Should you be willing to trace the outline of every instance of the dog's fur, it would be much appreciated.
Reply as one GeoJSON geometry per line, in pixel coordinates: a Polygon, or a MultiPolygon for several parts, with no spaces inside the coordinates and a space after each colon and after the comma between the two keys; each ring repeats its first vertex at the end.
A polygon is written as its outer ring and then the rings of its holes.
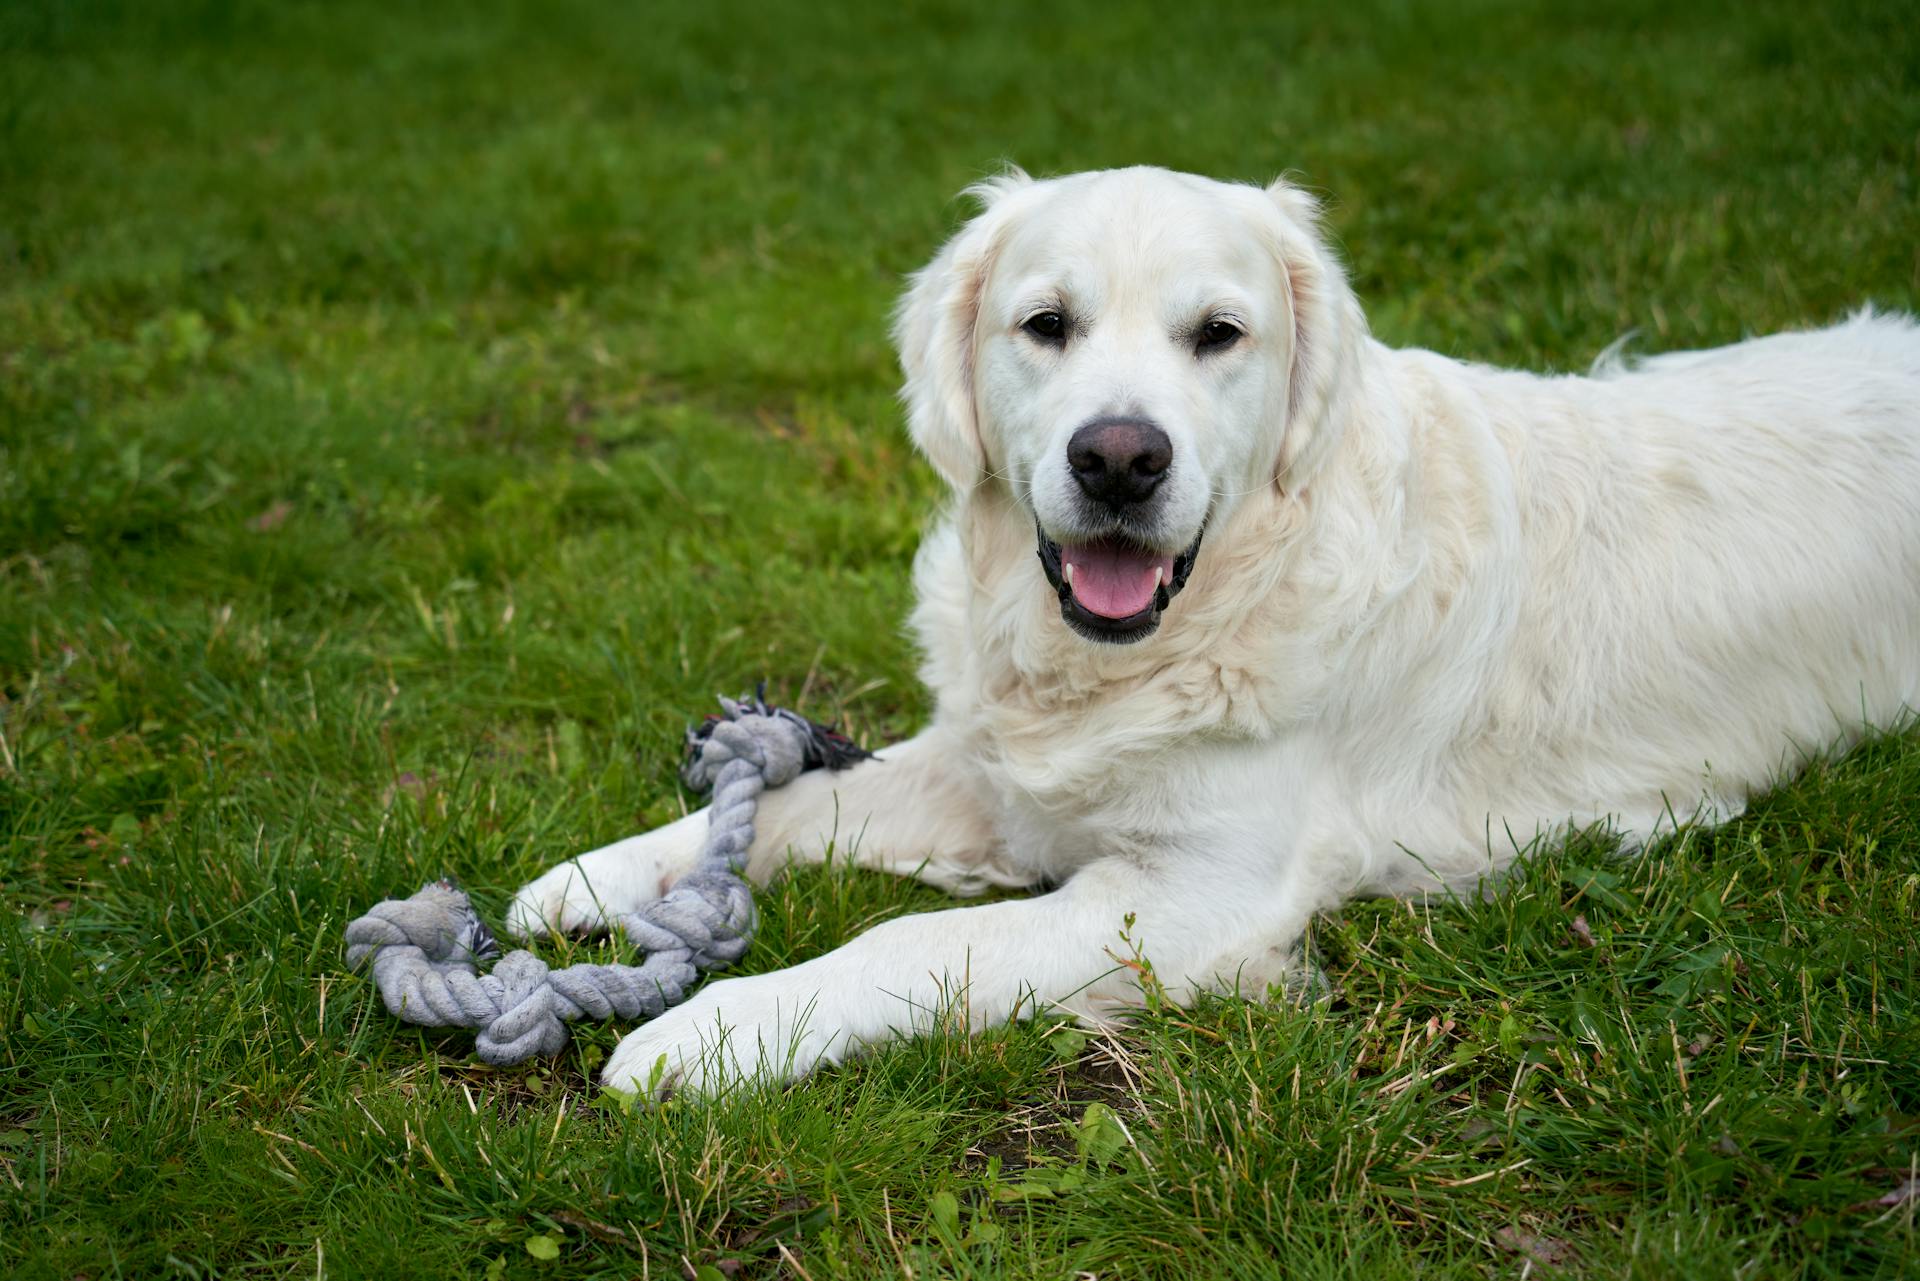
{"type": "MultiPolygon", "coordinates": [[[[896,321],[913,437],[955,493],[916,561],[916,625],[938,709],[927,731],[842,775],[812,774],[765,798],[750,872],[759,877],[857,835],[859,859],[961,892],[1048,883],[1048,893],[888,921],[827,956],[782,971],[719,981],[625,1039],[604,1073],[609,1085],[643,1090],[664,1054],[668,1082],[699,1091],[759,1073],[779,1080],[953,1015],[978,1027],[1042,1007],[1098,1017],[1139,999],[1137,975],[1114,959],[1139,948],[1175,997],[1224,983],[1255,992],[1282,978],[1310,915],[1354,896],[1473,885],[1537,837],[1605,819],[1633,846],[1674,821],[1725,819],[1813,752],[1900,717],[1920,689],[1920,331],[1910,318],[1863,312],[1840,325],[1557,378],[1491,369],[1374,342],[1304,193],[1135,168],[1035,182],[1017,173],[975,189],[985,207],[913,281],[896,321]],[[1136,542],[1168,554],[1207,532],[1189,583],[1143,640],[1106,644],[1070,629],[1036,559],[1036,527],[1056,541],[1099,534],[1100,519],[1076,493],[1063,452],[1075,427],[1105,414],[1153,421],[1174,447],[1165,481],[1126,528],[1136,542]],[[1047,344],[1022,327],[1038,307],[1067,315],[1065,341],[1047,344]],[[1199,350],[1192,334],[1212,316],[1243,331],[1225,350],[1199,350]]],[[[700,814],[560,865],[522,890],[510,918],[521,935],[589,928],[660,893],[700,848],[700,814]]]]}

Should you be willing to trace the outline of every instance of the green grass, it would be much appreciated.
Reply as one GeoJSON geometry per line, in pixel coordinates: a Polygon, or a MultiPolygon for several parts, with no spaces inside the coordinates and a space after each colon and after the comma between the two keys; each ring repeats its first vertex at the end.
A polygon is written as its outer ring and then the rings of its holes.
{"type": "MultiPolygon", "coordinates": [[[[1006,157],[1043,172],[1143,161],[1256,180],[1289,168],[1333,197],[1331,220],[1379,334],[1480,360],[1571,369],[1628,329],[1659,350],[1920,301],[1920,30],[1907,6],[1358,3],[1229,11],[1102,4],[803,11],[804,6],[22,3],[0,12],[0,1196],[0,1271],[19,1277],[214,1275],[935,1276],[1914,1276],[1918,1201],[1877,1205],[1920,1172],[1920,738],[1895,734],[1808,774],[1721,831],[1685,834],[1624,865],[1590,841],[1544,852],[1485,903],[1353,904],[1317,930],[1339,997],[1309,1010],[1223,999],[1096,1040],[1039,1027],[912,1043],[774,1094],[628,1116],[599,1102],[590,1080],[618,1031],[591,1030],[556,1064],[489,1071],[461,1040],[397,1026],[339,960],[343,923],[376,900],[452,871],[496,918],[513,887],[560,857],[680,812],[671,769],[682,724],[757,678],[876,743],[912,730],[928,713],[902,632],[909,555],[938,488],[903,443],[884,321],[899,283],[959,217],[950,194],[1006,157]]],[[[771,889],[749,969],[815,956],[885,915],[940,902],[926,887],[832,867],[771,889]]]]}

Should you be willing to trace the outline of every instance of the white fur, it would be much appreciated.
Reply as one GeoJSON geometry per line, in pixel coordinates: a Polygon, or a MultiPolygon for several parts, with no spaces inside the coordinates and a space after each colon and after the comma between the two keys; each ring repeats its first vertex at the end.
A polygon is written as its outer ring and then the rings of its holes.
{"type": "MultiPolygon", "coordinates": [[[[710,1090],[750,1074],[782,1078],[945,1018],[980,1027],[1043,1006],[1097,1016],[1137,1001],[1136,949],[1177,998],[1204,986],[1277,980],[1310,915],[1353,896],[1475,884],[1538,836],[1607,818],[1634,844],[1676,818],[1726,818],[1813,752],[1900,717],[1920,688],[1920,338],[1911,318],[1862,312],[1841,325],[1557,378],[1491,369],[1374,342],[1304,194],[1137,168],[1036,182],[1017,174],[976,189],[987,206],[913,282],[897,321],[914,439],[954,487],[954,502],[918,555],[916,624],[938,710],[924,734],[841,776],[812,775],[764,798],[754,876],[859,832],[861,860],[964,891],[1054,882],[1050,893],[888,921],[831,954],[784,971],[719,981],[625,1039],[605,1072],[609,1085],[644,1089],[660,1056],[681,1088],[710,1090]],[[1035,517],[1056,533],[1075,521],[1062,451],[1074,426],[1102,412],[1152,416],[1175,444],[1159,530],[1171,550],[1208,522],[1198,567],[1153,637],[1129,647],[1085,640],[1065,626],[1035,556],[1035,517]],[[1036,344],[1019,326],[1035,306],[1065,303],[1085,324],[1063,349],[1036,344]],[[1185,336],[1197,317],[1225,311],[1248,335],[1227,352],[1198,356],[1185,336]]],[[[520,934],[597,926],[599,902],[629,908],[659,893],[698,850],[703,814],[561,864],[520,892],[511,921],[520,934]]]]}

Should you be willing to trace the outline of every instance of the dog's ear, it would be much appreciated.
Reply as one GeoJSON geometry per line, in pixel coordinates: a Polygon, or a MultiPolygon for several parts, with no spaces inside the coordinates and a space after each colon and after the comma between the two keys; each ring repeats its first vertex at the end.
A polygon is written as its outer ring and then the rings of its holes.
{"type": "Polygon", "coordinates": [[[1274,210],[1272,229],[1291,315],[1287,416],[1275,478],[1284,489],[1305,484],[1338,436],[1355,390],[1359,354],[1367,332],[1365,319],[1344,272],[1321,236],[1319,203],[1308,193],[1281,177],[1265,189],[1274,210]]]}
{"type": "Polygon", "coordinates": [[[981,209],[912,280],[895,313],[892,331],[906,378],[901,394],[907,406],[911,438],[942,476],[959,491],[971,488],[985,473],[986,457],[980,434],[973,385],[975,333],[981,297],[997,244],[997,231],[1006,219],[995,212],[1008,194],[1032,182],[1023,171],[1012,167],[1004,175],[970,186],[964,194],[980,203],[981,209]]]}

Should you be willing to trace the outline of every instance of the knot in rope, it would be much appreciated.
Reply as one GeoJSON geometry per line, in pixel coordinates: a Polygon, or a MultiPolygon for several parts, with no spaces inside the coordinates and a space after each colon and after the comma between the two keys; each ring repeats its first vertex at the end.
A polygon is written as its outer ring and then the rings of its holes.
{"type": "Polygon", "coordinates": [[[387,900],[347,926],[347,965],[370,970],[388,1012],[418,1026],[476,1028],[478,1054],[484,1061],[502,1066],[561,1051],[570,1037],[566,1024],[584,1018],[648,1019],[680,1002],[705,971],[727,966],[744,954],[758,919],[744,873],[759,795],[814,767],[841,768],[868,755],[839,732],[764,702],[763,697],[720,700],[723,712],[689,731],[682,778],[693,791],[712,791],[707,841],[699,861],[661,898],[613,919],[620,932],[646,958],[638,966],[581,964],[554,970],[528,950],[509,951],[487,974],[480,967],[498,956],[497,943],[465,895],[450,879],[432,882],[407,899],[387,900]]]}

